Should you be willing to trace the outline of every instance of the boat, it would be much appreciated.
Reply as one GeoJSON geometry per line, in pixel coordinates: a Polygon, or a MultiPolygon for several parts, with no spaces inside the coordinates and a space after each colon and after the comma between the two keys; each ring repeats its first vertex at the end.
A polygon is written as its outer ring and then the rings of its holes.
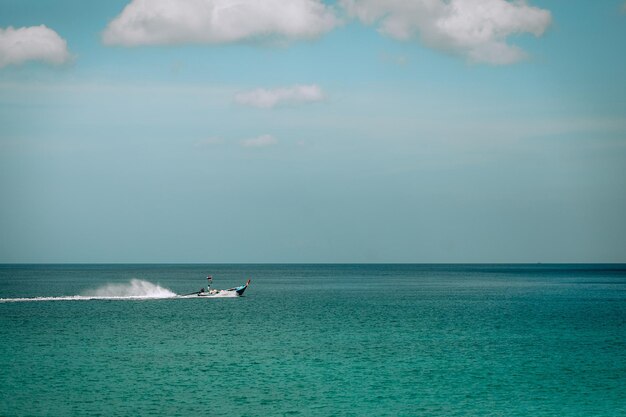
{"type": "Polygon", "coordinates": [[[207,276],[208,284],[207,291],[203,288],[195,294],[201,297],[214,297],[218,296],[222,297],[237,296],[242,296],[245,291],[249,285],[251,281],[249,278],[244,285],[224,290],[215,289],[211,289],[212,280],[212,276],[207,276]]]}

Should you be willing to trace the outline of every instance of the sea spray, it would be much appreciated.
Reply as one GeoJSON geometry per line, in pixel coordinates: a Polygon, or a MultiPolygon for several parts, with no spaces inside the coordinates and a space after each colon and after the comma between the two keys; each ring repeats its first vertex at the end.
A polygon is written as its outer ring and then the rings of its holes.
{"type": "Polygon", "coordinates": [[[63,296],[52,296],[25,298],[0,298],[0,303],[5,302],[53,301],[109,300],[129,300],[156,299],[177,297],[177,294],[168,289],[144,280],[133,279],[129,282],[120,284],[107,284],[92,290],[88,290],[79,295],[63,296]]]}
{"type": "Polygon", "coordinates": [[[93,290],[86,291],[82,295],[86,297],[95,298],[167,298],[174,297],[177,295],[168,289],[144,280],[132,279],[129,283],[119,284],[108,284],[93,290]]]}

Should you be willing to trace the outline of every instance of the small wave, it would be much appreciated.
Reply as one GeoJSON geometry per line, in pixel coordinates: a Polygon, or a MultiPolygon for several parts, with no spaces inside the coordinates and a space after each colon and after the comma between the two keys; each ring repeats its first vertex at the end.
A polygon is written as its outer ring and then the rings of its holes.
{"type": "Polygon", "coordinates": [[[178,297],[177,294],[168,289],[144,280],[132,279],[129,283],[121,284],[108,284],[93,290],[89,290],[80,295],[49,297],[11,298],[0,298],[0,302],[22,302],[45,301],[74,301],[97,300],[132,300],[155,299],[171,298],[178,297]]]}

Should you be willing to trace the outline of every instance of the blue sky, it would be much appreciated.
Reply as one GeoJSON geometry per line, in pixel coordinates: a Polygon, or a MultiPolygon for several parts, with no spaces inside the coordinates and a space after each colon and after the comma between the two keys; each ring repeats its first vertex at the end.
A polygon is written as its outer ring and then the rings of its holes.
{"type": "Polygon", "coordinates": [[[177,3],[180,9],[161,9],[161,20],[152,17],[163,1],[1,1],[0,13],[0,262],[626,262],[626,6],[623,1],[536,1],[507,3],[503,0],[405,1],[358,0],[321,3],[315,0],[294,0],[292,12],[277,1],[189,0],[177,3]],[[237,14],[203,15],[207,4],[226,9],[237,3],[237,14]]]}

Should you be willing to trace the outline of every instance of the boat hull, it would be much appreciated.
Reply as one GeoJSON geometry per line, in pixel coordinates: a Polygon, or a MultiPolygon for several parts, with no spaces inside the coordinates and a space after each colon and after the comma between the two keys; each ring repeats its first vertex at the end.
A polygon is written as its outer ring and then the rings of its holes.
{"type": "Polygon", "coordinates": [[[239,296],[239,294],[234,291],[222,290],[213,290],[215,291],[207,292],[203,292],[196,294],[200,297],[222,297],[235,296],[239,296]]]}

